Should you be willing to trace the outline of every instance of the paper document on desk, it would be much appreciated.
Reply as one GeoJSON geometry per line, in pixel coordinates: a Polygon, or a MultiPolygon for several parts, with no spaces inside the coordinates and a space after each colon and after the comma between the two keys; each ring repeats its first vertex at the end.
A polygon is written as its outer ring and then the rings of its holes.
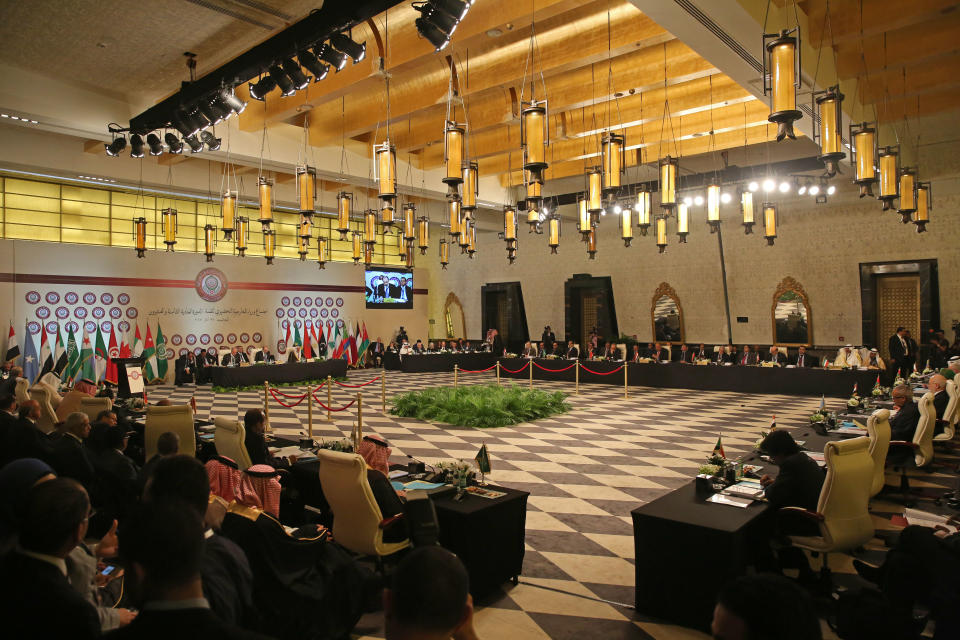
{"type": "Polygon", "coordinates": [[[758,499],[763,497],[763,489],[760,483],[756,481],[745,480],[730,486],[723,490],[724,494],[753,499],[758,499]]]}
{"type": "Polygon", "coordinates": [[[420,480],[416,480],[405,484],[395,480],[390,483],[396,491],[406,490],[427,490],[436,489],[444,486],[444,483],[431,483],[420,480]]]}
{"type": "Polygon", "coordinates": [[[717,493],[708,498],[707,501],[710,502],[743,508],[747,507],[753,503],[753,499],[730,495],[726,495],[722,493],[717,493]]]}
{"type": "Polygon", "coordinates": [[[824,454],[819,452],[805,451],[803,452],[815,461],[819,466],[823,467],[826,465],[825,460],[824,454]]]}
{"type": "Polygon", "coordinates": [[[391,480],[409,475],[408,471],[404,469],[396,469],[389,472],[389,477],[391,480]]]}
{"type": "Polygon", "coordinates": [[[276,457],[288,457],[292,455],[300,459],[316,458],[315,454],[307,450],[300,449],[300,447],[296,445],[293,445],[280,448],[271,448],[270,453],[276,457]]]}
{"type": "Polygon", "coordinates": [[[929,527],[943,526],[952,531],[957,531],[958,527],[957,523],[953,521],[952,516],[944,516],[909,508],[905,508],[904,517],[910,525],[915,525],[929,527]]]}

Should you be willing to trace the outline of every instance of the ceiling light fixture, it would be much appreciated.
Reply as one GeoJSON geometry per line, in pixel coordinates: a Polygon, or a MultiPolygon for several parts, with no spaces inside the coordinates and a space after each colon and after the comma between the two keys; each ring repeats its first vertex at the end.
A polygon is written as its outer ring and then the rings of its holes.
{"type": "Polygon", "coordinates": [[[315,52],[318,58],[330,64],[338,72],[345,67],[347,60],[347,55],[335,49],[328,43],[323,43],[315,52]]]}
{"type": "Polygon", "coordinates": [[[293,80],[288,76],[280,65],[274,64],[269,68],[269,74],[276,86],[280,88],[282,96],[292,96],[296,91],[293,80]]]}
{"type": "Polygon", "coordinates": [[[140,158],[144,157],[144,141],[141,135],[137,134],[132,134],[130,138],[130,144],[131,150],[130,155],[134,158],[140,158]]]}
{"type": "Polygon", "coordinates": [[[768,178],[763,181],[763,188],[764,192],[771,192],[775,190],[776,186],[775,182],[772,178],[768,178]]]}
{"type": "Polygon", "coordinates": [[[301,90],[307,87],[311,81],[302,71],[299,64],[292,58],[287,58],[282,63],[282,67],[284,71],[291,80],[296,90],[301,90]]]}
{"type": "Polygon", "coordinates": [[[183,141],[189,146],[192,153],[201,153],[203,150],[203,143],[198,139],[196,135],[191,135],[184,138],[183,141]]]}
{"type": "Polygon", "coordinates": [[[217,138],[214,134],[209,131],[205,130],[200,133],[200,140],[207,146],[208,150],[213,151],[219,150],[221,146],[221,138],[217,138]]]}
{"type": "Polygon", "coordinates": [[[333,47],[342,52],[347,54],[352,60],[355,65],[364,59],[366,54],[366,43],[358,43],[346,35],[341,33],[335,33],[330,38],[330,43],[333,47]]]}
{"type": "Polygon", "coordinates": [[[178,154],[182,153],[183,147],[183,143],[176,135],[171,132],[166,132],[164,138],[170,154],[178,154]]]}
{"type": "Polygon", "coordinates": [[[117,157],[126,147],[126,138],[122,135],[116,137],[109,143],[105,143],[105,150],[108,156],[117,157]]]}
{"type": "Polygon", "coordinates": [[[155,156],[161,155],[164,151],[162,142],[159,136],[153,132],[147,135],[146,141],[150,151],[150,155],[155,156]]]}
{"type": "Polygon", "coordinates": [[[312,74],[314,82],[318,82],[326,78],[330,69],[329,65],[320,62],[314,53],[306,49],[301,51],[297,55],[297,59],[300,64],[312,74]]]}
{"type": "Polygon", "coordinates": [[[255,83],[248,83],[248,90],[250,97],[259,101],[264,101],[267,94],[274,89],[277,85],[274,79],[269,75],[264,75],[255,83]]]}

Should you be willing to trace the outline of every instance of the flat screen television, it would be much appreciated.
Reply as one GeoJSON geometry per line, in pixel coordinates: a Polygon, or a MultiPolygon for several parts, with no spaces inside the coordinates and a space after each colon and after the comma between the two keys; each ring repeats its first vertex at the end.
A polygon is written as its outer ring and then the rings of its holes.
{"type": "Polygon", "coordinates": [[[397,309],[413,309],[413,274],[411,270],[380,267],[365,270],[365,288],[366,308],[397,309]]]}

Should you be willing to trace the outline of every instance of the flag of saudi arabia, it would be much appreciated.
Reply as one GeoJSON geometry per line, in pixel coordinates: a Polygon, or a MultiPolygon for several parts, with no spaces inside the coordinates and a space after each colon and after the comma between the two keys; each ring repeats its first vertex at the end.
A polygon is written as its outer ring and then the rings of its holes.
{"type": "Polygon", "coordinates": [[[155,348],[151,331],[148,323],[147,327],[145,343],[142,353],[142,357],[144,360],[144,377],[147,382],[153,382],[156,378],[156,367],[155,348]]]}
{"type": "Polygon", "coordinates": [[[55,362],[53,370],[54,373],[63,380],[64,378],[64,371],[67,369],[69,362],[62,334],[62,329],[58,326],[57,332],[55,353],[54,360],[55,362]]]}
{"type": "Polygon", "coordinates": [[[299,325],[295,323],[294,327],[295,327],[294,337],[293,342],[293,347],[299,347],[303,346],[302,340],[300,332],[299,325]]]}
{"type": "Polygon", "coordinates": [[[89,335],[84,335],[84,337],[80,353],[81,367],[79,377],[81,380],[96,384],[97,380],[97,375],[93,347],[91,344],[89,335]]]}
{"type": "Polygon", "coordinates": [[[67,353],[67,364],[64,375],[64,380],[71,380],[75,379],[80,368],[80,354],[76,338],[71,324],[68,329],[68,337],[66,355],[67,353]]]}
{"type": "Polygon", "coordinates": [[[480,472],[484,474],[489,473],[491,469],[490,461],[487,449],[484,442],[475,458],[475,461],[480,472]]]}
{"type": "Polygon", "coordinates": [[[159,323],[158,324],[156,339],[156,351],[155,349],[157,368],[157,378],[161,380],[165,380],[168,368],[168,363],[166,353],[166,346],[165,339],[162,333],[159,323]]]}

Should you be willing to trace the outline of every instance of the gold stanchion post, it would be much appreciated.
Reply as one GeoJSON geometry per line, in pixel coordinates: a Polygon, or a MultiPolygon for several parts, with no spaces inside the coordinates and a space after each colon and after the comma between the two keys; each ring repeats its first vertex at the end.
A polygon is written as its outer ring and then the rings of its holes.
{"type": "Polygon", "coordinates": [[[362,439],[362,394],[358,392],[357,395],[357,438],[356,436],[357,444],[355,450],[356,452],[362,439]]]}
{"type": "Polygon", "coordinates": [[[308,416],[308,436],[311,441],[313,440],[313,411],[312,407],[313,401],[313,390],[308,382],[307,388],[308,416]]]}
{"type": "Polygon", "coordinates": [[[272,432],[272,427],[270,426],[269,411],[269,404],[268,400],[269,394],[269,389],[268,382],[264,381],[264,406],[265,428],[265,432],[272,432]]]}
{"type": "Polygon", "coordinates": [[[626,362],[623,364],[624,376],[624,398],[628,400],[628,370],[626,362]]]}
{"type": "Polygon", "coordinates": [[[385,402],[385,369],[381,375],[381,389],[382,409],[383,413],[386,413],[385,402]]]}
{"type": "Polygon", "coordinates": [[[533,362],[532,360],[528,360],[529,376],[529,389],[531,389],[532,391],[533,385],[533,362]]]}
{"type": "Polygon", "coordinates": [[[454,366],[454,387],[457,388],[458,386],[458,366],[456,363],[454,366]]]}
{"type": "Polygon", "coordinates": [[[498,359],[496,363],[496,368],[497,384],[498,386],[502,386],[501,385],[500,364],[498,359]]]}
{"type": "Polygon", "coordinates": [[[579,395],[579,370],[580,368],[579,361],[576,361],[575,366],[575,395],[579,395]]]}
{"type": "Polygon", "coordinates": [[[328,375],[327,378],[327,421],[332,422],[331,412],[332,402],[332,377],[328,375]]]}

